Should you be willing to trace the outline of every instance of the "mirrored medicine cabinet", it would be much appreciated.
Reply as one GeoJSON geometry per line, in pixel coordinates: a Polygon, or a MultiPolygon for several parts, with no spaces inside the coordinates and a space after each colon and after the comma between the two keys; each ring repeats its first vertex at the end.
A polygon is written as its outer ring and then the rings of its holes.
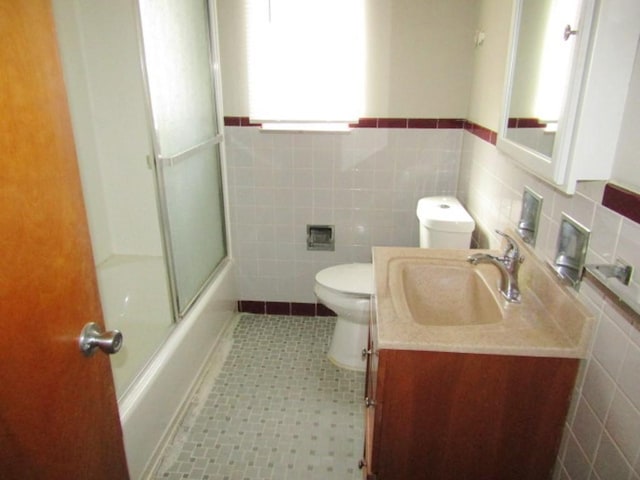
{"type": "Polygon", "coordinates": [[[610,178],[640,31],[640,9],[638,0],[622,0],[618,2],[605,2],[598,0],[514,0],[510,43],[501,123],[496,145],[527,170],[566,193],[574,194],[577,180],[606,180],[610,178]]]}

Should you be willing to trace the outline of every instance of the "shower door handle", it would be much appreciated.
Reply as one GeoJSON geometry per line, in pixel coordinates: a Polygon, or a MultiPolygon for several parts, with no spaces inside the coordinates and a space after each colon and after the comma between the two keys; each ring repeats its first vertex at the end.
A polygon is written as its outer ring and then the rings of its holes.
{"type": "Polygon", "coordinates": [[[105,353],[110,354],[116,353],[121,349],[123,342],[123,334],[118,330],[106,331],[102,331],[99,325],[94,322],[90,322],[85,325],[79,338],[79,346],[82,353],[88,357],[94,354],[98,348],[105,353]]]}

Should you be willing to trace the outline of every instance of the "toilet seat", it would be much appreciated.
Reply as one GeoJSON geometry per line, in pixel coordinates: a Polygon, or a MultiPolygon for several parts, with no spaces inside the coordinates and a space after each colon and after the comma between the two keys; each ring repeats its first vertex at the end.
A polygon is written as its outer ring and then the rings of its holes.
{"type": "Polygon", "coordinates": [[[326,288],[339,292],[370,297],[373,293],[373,267],[371,263],[353,263],[338,265],[324,269],[317,273],[315,279],[317,283],[326,288]]]}

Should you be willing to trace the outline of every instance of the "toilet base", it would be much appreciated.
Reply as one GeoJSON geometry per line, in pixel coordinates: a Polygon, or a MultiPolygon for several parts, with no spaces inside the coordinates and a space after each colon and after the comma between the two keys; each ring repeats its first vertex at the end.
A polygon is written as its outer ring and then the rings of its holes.
{"type": "Polygon", "coordinates": [[[339,316],[338,315],[328,354],[329,360],[337,366],[341,368],[358,371],[365,371],[366,367],[366,360],[362,358],[362,350],[367,348],[368,334],[368,324],[356,323],[339,316]]]}

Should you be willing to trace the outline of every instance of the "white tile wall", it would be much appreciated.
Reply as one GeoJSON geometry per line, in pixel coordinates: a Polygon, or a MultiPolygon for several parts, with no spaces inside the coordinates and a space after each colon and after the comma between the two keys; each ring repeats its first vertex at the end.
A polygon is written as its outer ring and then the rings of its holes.
{"type": "MultiPolygon", "coordinates": [[[[579,297],[598,317],[598,325],[590,358],[584,361],[582,374],[577,383],[555,474],[557,480],[640,480],[640,335],[637,315],[628,313],[604,297],[596,288],[585,281],[580,288],[579,297]]],[[[522,192],[525,184],[544,197],[543,212],[535,254],[544,261],[554,255],[561,211],[565,212],[592,230],[587,261],[606,263],[620,257],[635,267],[633,282],[627,293],[637,299],[640,267],[640,226],[601,206],[603,182],[582,182],[574,196],[570,197],[556,191],[517,167],[494,146],[464,132],[458,194],[478,224],[476,239],[482,247],[500,248],[500,239],[492,232],[496,228],[514,227],[519,216],[522,192]]]]}
{"type": "Polygon", "coordinates": [[[355,129],[347,134],[265,133],[254,127],[225,127],[232,243],[238,264],[240,298],[246,300],[301,302],[316,302],[313,289],[315,272],[328,266],[348,262],[369,262],[371,245],[418,246],[418,233],[415,209],[418,199],[424,196],[455,194],[463,130],[395,129],[355,129]],[[335,252],[311,252],[306,250],[306,224],[335,224],[335,252]]]}
{"type": "MultiPolygon", "coordinates": [[[[313,277],[320,268],[337,263],[370,260],[370,245],[418,245],[415,204],[422,195],[457,194],[479,224],[474,239],[482,247],[500,248],[501,243],[493,229],[513,227],[519,217],[522,192],[525,184],[544,197],[542,219],[535,254],[543,260],[554,256],[560,215],[564,211],[592,230],[588,257],[590,262],[608,262],[620,257],[640,269],[640,226],[601,206],[603,182],[581,182],[575,196],[564,195],[515,166],[492,145],[462,130],[355,129],[351,134],[264,134],[256,128],[226,127],[232,239],[239,268],[240,298],[250,300],[313,302],[313,277]],[[305,243],[306,223],[324,223],[336,225],[336,252],[307,252],[305,243]]],[[[640,480],[640,334],[636,318],[610,302],[592,285],[584,281],[578,297],[597,315],[599,322],[590,358],[585,361],[575,391],[555,474],[555,479],[640,480]]],[[[638,299],[638,273],[628,293],[638,299]]]]}

